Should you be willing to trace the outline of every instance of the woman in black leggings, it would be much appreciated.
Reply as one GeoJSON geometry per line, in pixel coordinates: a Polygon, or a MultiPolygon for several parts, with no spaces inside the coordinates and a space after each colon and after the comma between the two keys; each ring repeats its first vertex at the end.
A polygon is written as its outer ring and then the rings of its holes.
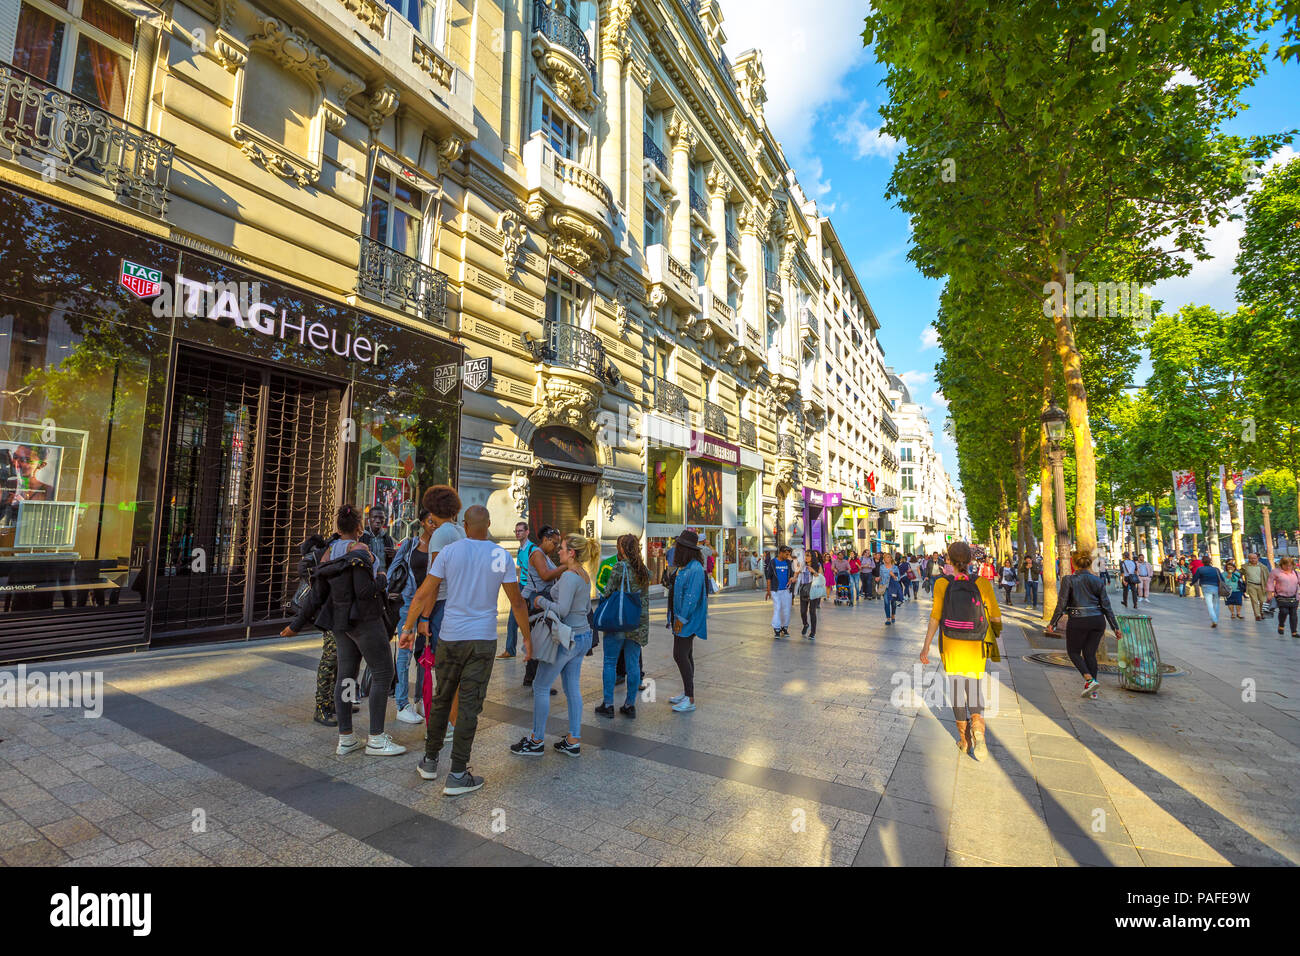
{"type": "Polygon", "coordinates": [[[1071,552],[1072,574],[1063,577],[1060,583],[1056,609],[1047,630],[1051,632],[1062,615],[1068,612],[1070,619],[1066,633],[1067,651],[1072,661],[1084,679],[1082,697],[1096,697],[1099,686],[1097,679],[1098,668],[1096,655],[1108,623],[1119,640],[1120,631],[1109,602],[1105,586],[1101,579],[1090,571],[1093,555],[1091,548],[1071,552]]]}
{"type": "Polygon", "coordinates": [[[351,703],[357,697],[359,667],[363,658],[370,667],[374,689],[387,689],[392,683],[395,671],[389,645],[390,631],[383,617],[384,578],[376,572],[375,556],[359,540],[362,528],[362,515],[353,505],[343,505],[336,514],[338,535],[311,579],[311,592],[302,602],[300,612],[280,634],[286,637],[294,635],[309,620],[323,630],[332,630],[336,638],[338,664],[335,689],[335,711],[338,721],[339,738],[336,753],[342,757],[364,747],[366,754],[387,756],[405,753],[406,747],[394,743],[384,728],[389,695],[382,690],[369,694],[370,736],[364,741],[353,733],[351,703]]]}

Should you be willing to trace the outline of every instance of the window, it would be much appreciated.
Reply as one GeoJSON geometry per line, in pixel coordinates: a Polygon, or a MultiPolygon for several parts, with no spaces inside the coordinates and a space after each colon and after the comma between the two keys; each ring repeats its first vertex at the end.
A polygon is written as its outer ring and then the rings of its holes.
{"type": "Polygon", "coordinates": [[[445,17],[441,0],[387,0],[387,3],[412,24],[423,39],[437,49],[443,49],[445,38],[445,17]]]}
{"type": "Polygon", "coordinates": [[[425,197],[423,192],[410,185],[399,175],[384,167],[376,167],[372,186],[369,210],[369,237],[413,258],[420,258],[420,234],[425,197]]]}
{"type": "Polygon", "coordinates": [[[664,344],[658,344],[656,347],[655,360],[655,374],[656,378],[666,381],[672,382],[671,369],[672,346],[664,344]]]}
{"type": "Polygon", "coordinates": [[[549,322],[581,327],[585,316],[588,297],[588,291],[584,286],[569,277],[553,271],[548,282],[546,297],[546,318],[549,322]]]}
{"type": "Polygon", "coordinates": [[[706,196],[705,185],[705,180],[703,166],[697,163],[690,164],[689,185],[692,193],[702,197],[706,196]]]}
{"type": "Polygon", "coordinates": [[[103,0],[23,0],[20,10],[12,63],[18,68],[120,117],[125,118],[135,36],[135,19],[103,0]]]}
{"type": "Polygon", "coordinates": [[[643,132],[646,137],[657,146],[660,145],[659,140],[659,115],[648,102],[644,105],[643,128],[643,132]]]}
{"type": "Polygon", "coordinates": [[[698,286],[704,286],[708,285],[708,256],[696,246],[693,243],[691,253],[691,270],[695,277],[698,286]]]}
{"type": "Polygon", "coordinates": [[[903,520],[912,521],[916,519],[915,503],[913,499],[909,498],[904,498],[903,503],[903,520]]]}
{"type": "Polygon", "coordinates": [[[905,467],[901,469],[901,486],[903,490],[914,490],[913,469],[910,467],[905,467]]]}
{"type": "Polygon", "coordinates": [[[899,457],[901,462],[909,462],[913,461],[913,448],[909,445],[903,445],[899,451],[899,457]]]}
{"type": "Polygon", "coordinates": [[[557,109],[549,101],[543,100],[541,115],[541,125],[548,138],[550,145],[555,152],[566,159],[576,160],[578,152],[578,136],[576,127],[557,109]]]}
{"type": "Polygon", "coordinates": [[[664,243],[664,216],[656,206],[647,200],[645,207],[644,232],[644,243],[645,247],[664,243]]]}

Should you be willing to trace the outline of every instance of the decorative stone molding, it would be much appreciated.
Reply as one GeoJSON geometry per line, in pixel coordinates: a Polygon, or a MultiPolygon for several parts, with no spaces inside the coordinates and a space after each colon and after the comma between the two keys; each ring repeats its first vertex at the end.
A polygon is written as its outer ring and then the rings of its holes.
{"type": "Polygon", "coordinates": [[[599,382],[582,381],[570,376],[543,372],[540,385],[541,393],[538,409],[529,417],[538,425],[554,423],[569,427],[594,439],[593,420],[603,394],[603,389],[599,382]]]}
{"type": "Polygon", "coordinates": [[[377,133],[386,121],[397,110],[399,99],[399,91],[385,83],[370,93],[366,107],[366,119],[369,127],[373,133],[377,133]]]}
{"type": "Polygon", "coordinates": [[[247,49],[238,44],[226,35],[218,34],[213,43],[212,50],[219,64],[231,73],[235,73],[247,63],[247,49]]]}
{"type": "Polygon", "coordinates": [[[441,87],[450,90],[453,72],[452,64],[427,43],[417,34],[412,34],[412,61],[415,66],[427,74],[441,87]]]}
{"type": "Polygon", "coordinates": [[[610,249],[600,230],[580,216],[561,209],[549,211],[546,218],[551,232],[550,250],[552,254],[564,260],[581,272],[589,272],[595,264],[603,263],[610,258],[610,249]]]}
{"type": "Polygon", "coordinates": [[[559,96],[575,109],[585,112],[594,105],[595,99],[594,81],[592,75],[568,49],[547,39],[541,32],[533,34],[532,52],[539,69],[559,96]]]}
{"type": "Polygon", "coordinates": [[[728,177],[719,170],[715,163],[708,175],[706,182],[710,195],[715,197],[720,195],[724,198],[731,193],[733,186],[728,177]]]}
{"type": "Polygon", "coordinates": [[[518,269],[521,263],[523,248],[528,238],[528,231],[517,213],[512,210],[506,210],[498,216],[497,230],[503,234],[502,251],[502,262],[508,277],[518,269]]]}
{"type": "Polygon", "coordinates": [[[647,295],[647,306],[656,312],[667,303],[667,295],[661,284],[655,284],[650,289],[647,295]]]}
{"type": "Polygon", "coordinates": [[[674,150],[683,150],[688,153],[692,152],[699,141],[699,137],[689,122],[684,116],[676,115],[668,125],[667,132],[674,150]]]}
{"type": "Polygon", "coordinates": [[[379,0],[342,0],[343,6],[355,15],[367,27],[382,37],[384,33],[385,23],[389,7],[379,0]]]}
{"type": "Polygon", "coordinates": [[[604,514],[607,519],[614,519],[616,512],[616,500],[614,487],[612,483],[603,478],[597,483],[596,493],[597,497],[602,501],[604,508],[604,514]]]}
{"type": "Polygon", "coordinates": [[[514,509],[521,520],[527,520],[529,513],[529,501],[531,492],[530,485],[530,476],[528,471],[522,468],[516,468],[512,473],[511,482],[509,492],[513,500],[514,509]]]}
{"type": "Polygon", "coordinates": [[[299,160],[288,153],[274,148],[263,139],[250,136],[248,130],[241,126],[236,126],[231,129],[232,137],[243,153],[253,162],[278,175],[295,181],[301,186],[310,186],[319,180],[320,168],[299,160]]]}
{"type": "Polygon", "coordinates": [[[633,81],[637,83],[643,92],[649,89],[654,79],[654,73],[649,63],[643,61],[638,57],[634,55],[629,60],[629,75],[633,81]]]}
{"type": "Polygon", "coordinates": [[[605,9],[601,34],[602,46],[601,59],[616,57],[622,59],[627,57],[627,43],[633,8],[633,0],[610,0],[605,9]]]}
{"type": "Polygon", "coordinates": [[[682,329],[693,338],[700,342],[708,340],[712,335],[712,328],[709,322],[705,320],[700,312],[694,311],[688,313],[682,329]]]}
{"type": "Polygon", "coordinates": [[[618,328],[620,335],[627,336],[631,330],[631,325],[628,306],[630,298],[627,292],[622,289],[617,289],[612,299],[618,328]]]}
{"type": "Polygon", "coordinates": [[[325,79],[332,69],[331,61],[307,36],[301,29],[287,26],[276,18],[268,17],[259,21],[260,33],[250,38],[250,48],[266,52],[281,66],[316,87],[323,87],[325,79]]]}

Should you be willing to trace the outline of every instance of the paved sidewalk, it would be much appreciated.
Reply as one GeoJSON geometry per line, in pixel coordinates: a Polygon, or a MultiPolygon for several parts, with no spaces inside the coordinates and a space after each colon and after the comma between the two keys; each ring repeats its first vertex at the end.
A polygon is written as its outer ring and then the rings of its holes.
{"type": "MultiPolygon", "coordinates": [[[[1185,669],[1153,696],[1122,692],[1109,678],[1098,701],[1080,699],[1075,672],[1021,660],[1035,649],[1062,645],[1038,634],[1034,618],[1015,607],[1004,640],[997,715],[989,717],[991,759],[981,764],[957,753],[950,714],[910,691],[929,600],[903,605],[897,627],[885,628],[880,604],[824,609],[817,641],[773,641],[762,596],[746,591],[713,599],[709,640],[697,647],[697,712],[672,715],[666,699],[680,690],[660,603],[656,604],[646,669],[655,682],[635,721],[595,717],[600,691],[599,649],[583,668],[583,756],[522,760],[507,751],[531,721],[531,694],[521,687],[523,660],[496,663],[471,765],[488,783],[479,793],[452,799],[414,773],[424,729],[389,720],[388,728],[411,752],[395,758],[333,755],[334,733],[309,721],[319,643],[309,638],[147,653],[44,665],[41,669],[102,671],[107,686],[104,717],[92,720],[71,709],[0,709],[0,861],[9,865],[403,864],[868,865],[1300,863],[1300,724],[1295,706],[1300,674],[1300,641],[1276,637],[1272,622],[1202,626],[1204,605],[1157,594],[1151,607],[1164,656],[1185,669]],[[1256,682],[1253,702],[1241,700],[1246,678],[1256,682]]],[[[564,694],[552,698],[550,731],[564,730],[564,694]]]]}

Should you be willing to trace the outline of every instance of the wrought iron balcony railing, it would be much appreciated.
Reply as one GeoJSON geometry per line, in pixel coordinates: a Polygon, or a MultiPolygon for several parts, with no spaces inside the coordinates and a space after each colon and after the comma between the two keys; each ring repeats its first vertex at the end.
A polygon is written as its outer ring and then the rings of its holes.
{"type": "Polygon", "coordinates": [[[549,40],[562,46],[574,54],[584,66],[595,82],[596,76],[596,66],[591,56],[589,43],[580,26],[569,17],[550,7],[542,0],[534,0],[534,29],[549,40]]]}
{"type": "Polygon", "coordinates": [[[757,429],[755,423],[747,420],[741,419],[738,424],[739,441],[743,444],[757,449],[757,429]]]}
{"type": "Polygon", "coordinates": [[[5,107],[0,119],[0,154],[19,164],[26,160],[49,178],[64,177],[112,190],[118,202],[161,219],[165,214],[174,145],[146,131],[9,64],[0,61],[0,97],[5,107]]]}
{"type": "Polygon", "coordinates": [[[543,339],[529,343],[535,360],[552,365],[581,371],[603,380],[612,382],[611,370],[603,343],[597,335],[587,330],[561,322],[547,322],[544,327],[543,339]]]}
{"type": "Polygon", "coordinates": [[[685,392],[680,387],[661,378],[655,378],[655,391],[654,406],[657,411],[674,418],[684,421],[688,417],[689,405],[685,392]]]}
{"type": "Polygon", "coordinates": [[[668,160],[664,152],[649,133],[643,133],[644,154],[663,174],[669,175],[668,160]]]}
{"type": "Polygon", "coordinates": [[[779,275],[776,271],[769,269],[765,269],[765,281],[766,289],[771,292],[775,292],[779,293],[781,289],[780,279],[779,275]]]}
{"type": "Polygon", "coordinates": [[[899,435],[898,429],[892,418],[882,408],[881,415],[881,425],[892,440],[897,440],[899,435]]]}
{"type": "Polygon", "coordinates": [[[704,195],[692,188],[690,192],[689,200],[691,209],[699,214],[707,220],[709,215],[709,209],[708,202],[704,195]]]}
{"type": "Polygon", "coordinates": [[[733,231],[727,229],[726,234],[726,248],[739,257],[741,254],[741,246],[739,238],[733,231]]]}
{"type": "Polygon", "coordinates": [[[358,273],[358,293],[382,303],[393,297],[405,308],[414,312],[425,321],[444,327],[448,326],[446,302],[449,277],[439,271],[382,243],[365,236],[359,236],[360,258],[358,273]]]}
{"type": "Polygon", "coordinates": [[[705,429],[724,439],[728,437],[728,423],[726,411],[723,407],[705,399],[703,406],[705,429]]]}
{"type": "Polygon", "coordinates": [[[820,472],[821,466],[821,460],[819,455],[809,450],[806,455],[806,461],[810,471],[820,472]]]}
{"type": "Polygon", "coordinates": [[[793,435],[780,435],[777,439],[777,451],[778,457],[797,459],[800,445],[798,438],[793,435]]]}

